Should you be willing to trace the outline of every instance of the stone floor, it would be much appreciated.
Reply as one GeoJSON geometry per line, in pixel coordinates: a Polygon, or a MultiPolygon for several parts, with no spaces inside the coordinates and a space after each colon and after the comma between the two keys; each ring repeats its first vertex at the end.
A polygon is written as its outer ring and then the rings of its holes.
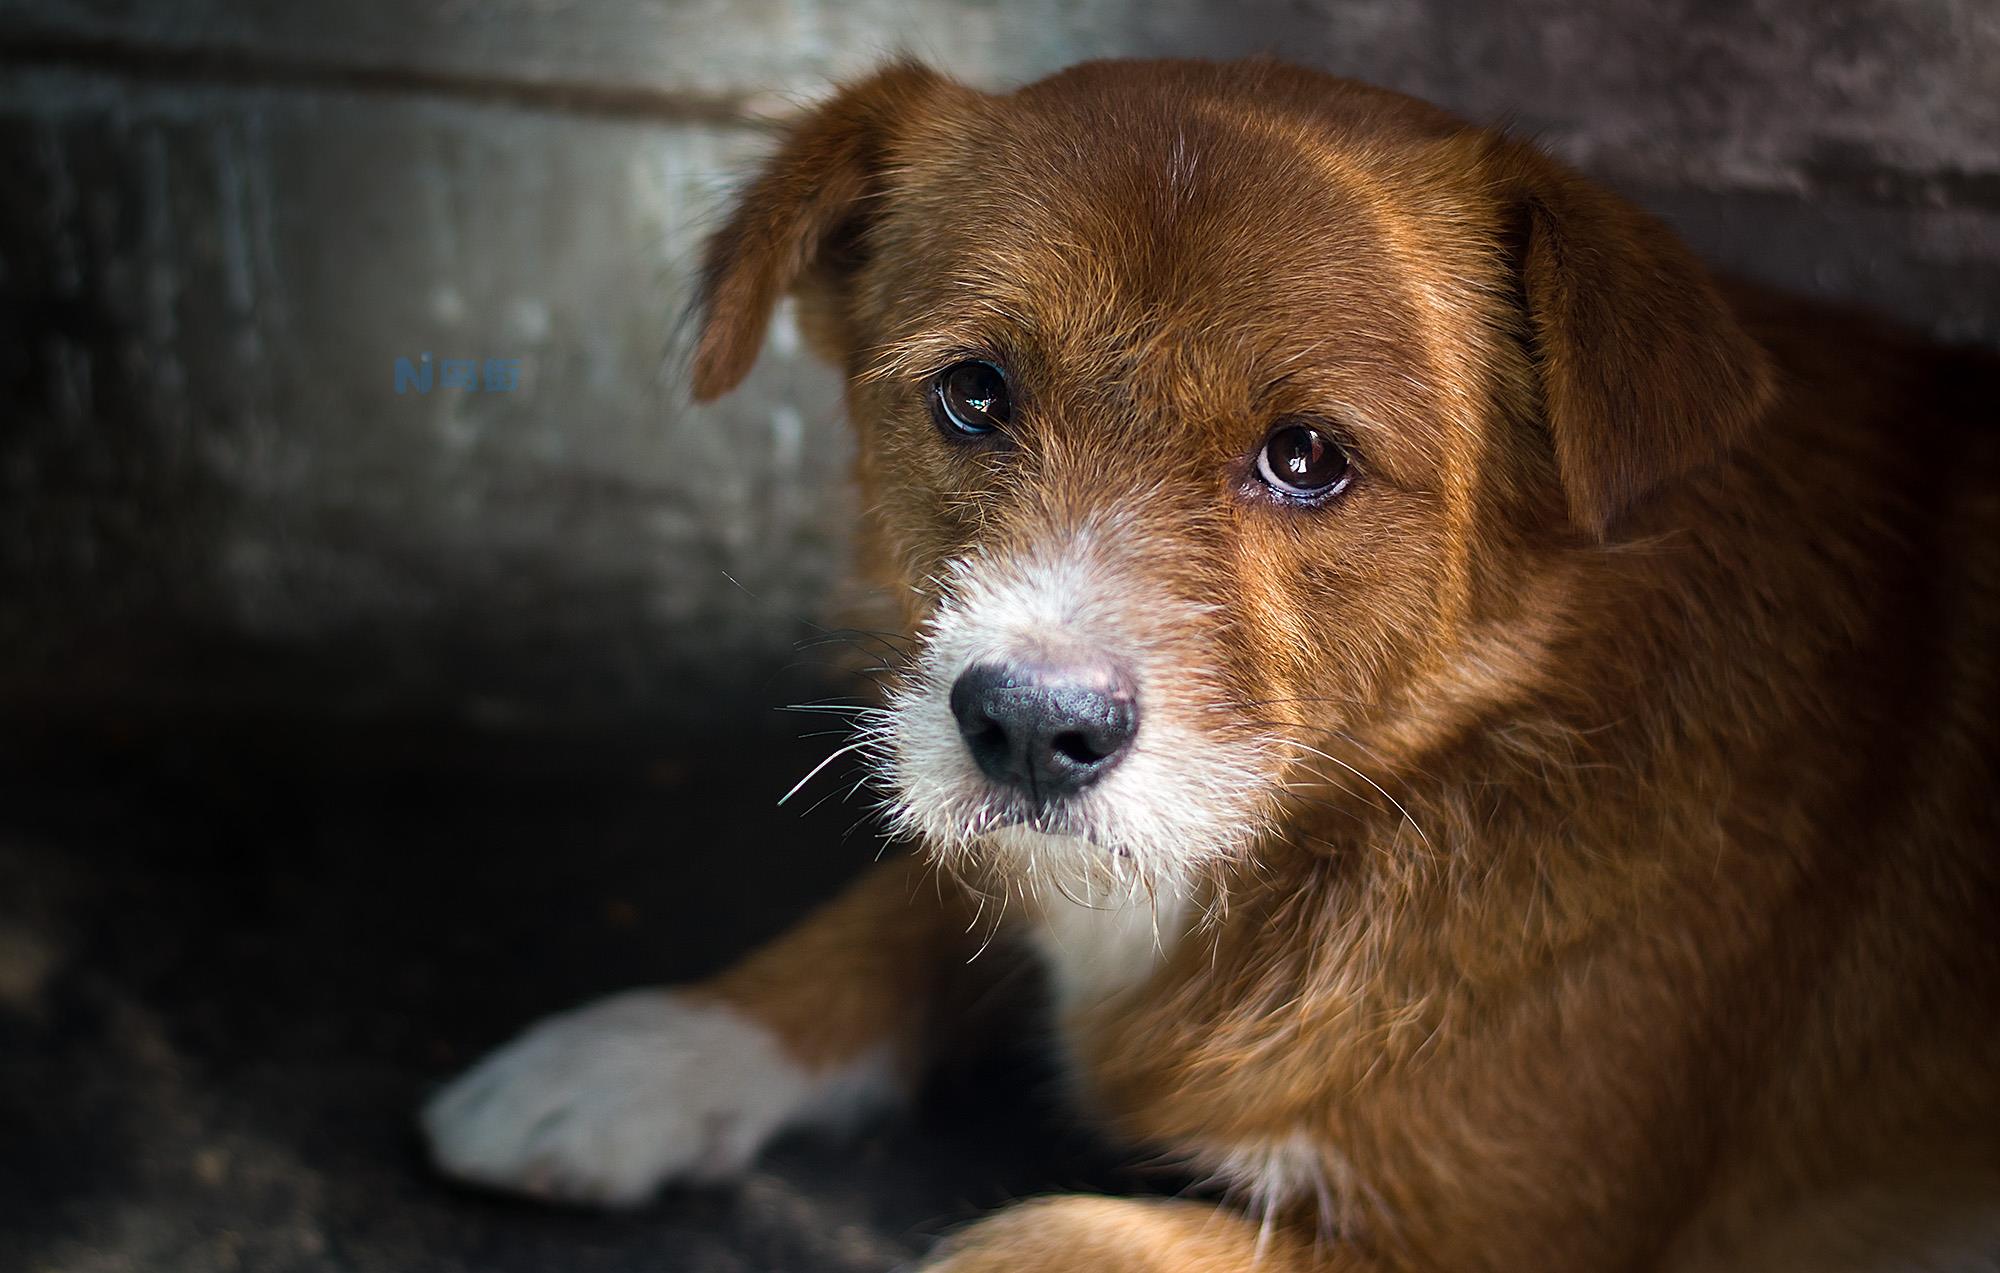
{"type": "MultiPolygon", "coordinates": [[[[1060,1127],[1050,1084],[1032,1054],[990,1055],[938,1084],[909,1119],[884,1123],[849,1144],[786,1142],[740,1187],[669,1195],[640,1213],[603,1217],[453,1189],[425,1170],[410,1114],[434,1084],[535,1016],[628,985],[698,976],[780,927],[866,862],[878,847],[836,798],[809,815],[774,801],[830,745],[781,722],[760,730],[663,729],[617,740],[506,739],[451,730],[270,727],[199,731],[120,725],[79,738],[11,738],[0,751],[0,1268],[49,1271],[414,1270],[884,1270],[909,1260],[948,1227],[1012,1197],[1056,1188],[1149,1181],[1106,1173],[1103,1152],[1060,1127]]],[[[823,778],[810,799],[842,788],[823,778]]]]}

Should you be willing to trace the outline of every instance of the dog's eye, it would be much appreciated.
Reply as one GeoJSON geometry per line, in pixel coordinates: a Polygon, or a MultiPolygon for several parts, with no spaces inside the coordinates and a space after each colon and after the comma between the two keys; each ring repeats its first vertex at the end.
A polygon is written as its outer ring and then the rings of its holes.
{"type": "Polygon", "coordinates": [[[1352,466],[1348,455],[1336,441],[1311,425],[1297,421],[1286,421],[1273,428],[1259,451],[1256,464],[1258,475],[1265,483],[1280,494],[1297,499],[1323,498],[1343,488],[1351,478],[1352,466]]]}
{"type": "Polygon", "coordinates": [[[984,436],[1008,424],[1011,417],[1011,403],[1005,373],[995,364],[979,360],[965,360],[947,367],[933,379],[930,392],[933,413],[940,427],[950,433],[970,437],[984,436]]]}

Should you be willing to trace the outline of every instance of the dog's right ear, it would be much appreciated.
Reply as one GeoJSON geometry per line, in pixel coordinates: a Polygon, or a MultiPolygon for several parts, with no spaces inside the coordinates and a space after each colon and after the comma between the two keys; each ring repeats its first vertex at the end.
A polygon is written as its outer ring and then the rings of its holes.
{"type": "Polygon", "coordinates": [[[727,225],[708,241],[697,303],[700,331],[692,363],[691,388],[696,401],[707,402],[738,385],[755,361],[773,306],[811,271],[844,262],[829,260],[854,250],[866,231],[860,219],[879,192],[894,142],[949,94],[964,91],[957,84],[918,64],[899,61],[845,88],[798,123],[740,200],[727,225]]]}

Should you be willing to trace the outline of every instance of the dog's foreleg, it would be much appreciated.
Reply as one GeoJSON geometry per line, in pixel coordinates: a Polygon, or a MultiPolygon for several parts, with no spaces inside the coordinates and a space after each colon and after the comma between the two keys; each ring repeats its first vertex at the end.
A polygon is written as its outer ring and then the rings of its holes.
{"type": "Polygon", "coordinates": [[[561,1200],[617,1206],[641,1203],[668,1181],[713,1181],[741,1172],[776,1134],[790,1127],[843,1124],[895,1099],[923,1063],[923,1045],[950,961],[945,948],[966,938],[959,893],[904,858],[880,864],[833,901],[717,978],[688,986],[627,992],[544,1020],[452,1082],[426,1105],[421,1120],[440,1169],[465,1181],[561,1200]]]}

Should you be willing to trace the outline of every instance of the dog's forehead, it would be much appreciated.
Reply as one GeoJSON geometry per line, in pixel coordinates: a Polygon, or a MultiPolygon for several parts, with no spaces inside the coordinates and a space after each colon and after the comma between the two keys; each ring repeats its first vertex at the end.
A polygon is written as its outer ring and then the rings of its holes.
{"type": "Polygon", "coordinates": [[[929,178],[925,214],[937,226],[946,257],[966,283],[996,284],[1045,301],[1058,295],[1079,310],[1138,304],[1168,318],[1176,301],[1209,315],[1243,303],[1265,308],[1317,287],[1353,289],[1365,285],[1382,250],[1380,192],[1343,179],[1342,164],[1330,149],[1307,149],[1272,125],[1214,102],[1166,100],[1136,93],[1127,102],[1022,104],[1004,98],[943,150],[929,178]]]}
{"type": "Polygon", "coordinates": [[[1428,275],[1446,276],[1462,268],[1435,250],[1410,215],[1397,152],[1422,140],[1371,131],[1364,143],[1309,115],[1281,112],[1227,93],[1193,93],[1144,83],[1109,85],[1101,92],[1024,94],[995,99],[932,143],[906,171],[904,251],[895,265],[902,347],[912,366],[970,348],[1026,352],[1071,379],[1150,379],[1203,418],[1225,419],[1279,380],[1296,380],[1297,409],[1387,393],[1374,415],[1416,419],[1433,405],[1410,400],[1438,337],[1417,294],[1428,275]]]}

